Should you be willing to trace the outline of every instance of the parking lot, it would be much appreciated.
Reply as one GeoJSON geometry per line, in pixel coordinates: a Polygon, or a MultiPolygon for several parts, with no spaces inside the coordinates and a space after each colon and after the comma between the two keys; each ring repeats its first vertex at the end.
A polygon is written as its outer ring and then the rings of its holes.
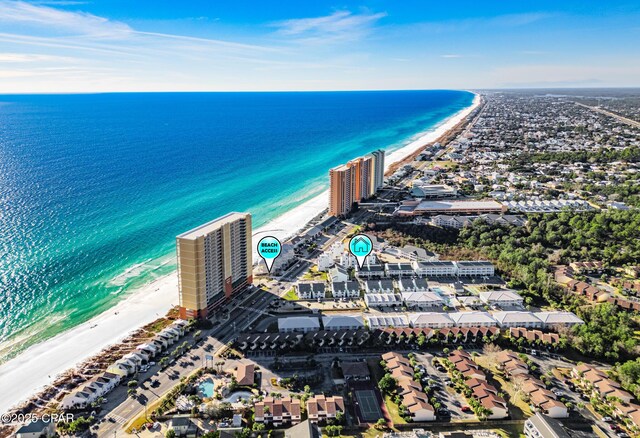
{"type": "MultiPolygon", "coordinates": [[[[445,410],[446,409],[450,414],[451,421],[471,420],[475,419],[474,413],[470,411],[466,412],[462,410],[469,406],[462,395],[458,394],[451,388],[446,385],[449,380],[446,371],[441,371],[435,368],[433,364],[434,355],[426,352],[416,352],[415,357],[418,362],[424,366],[428,381],[434,381],[435,383],[429,386],[434,389],[434,395],[445,410]]],[[[446,420],[447,416],[439,415],[439,419],[446,420]]]]}

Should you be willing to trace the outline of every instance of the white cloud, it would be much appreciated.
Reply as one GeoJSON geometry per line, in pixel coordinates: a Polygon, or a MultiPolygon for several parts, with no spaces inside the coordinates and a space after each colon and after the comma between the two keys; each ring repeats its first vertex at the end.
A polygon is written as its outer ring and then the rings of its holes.
{"type": "Polygon", "coordinates": [[[462,55],[456,54],[445,54],[440,56],[443,58],[462,58],[462,55]]]}
{"type": "Polygon", "coordinates": [[[47,6],[27,3],[23,1],[5,0],[0,0],[0,24],[18,26],[22,29],[38,32],[45,30],[56,35],[81,35],[102,38],[123,38],[129,36],[132,30],[129,26],[121,22],[113,21],[87,13],[66,11],[47,6]]]}
{"type": "Polygon", "coordinates": [[[71,58],[58,56],[38,54],[16,53],[0,53],[0,63],[26,63],[48,61],[69,61],[73,59],[71,58]]]}
{"type": "Polygon", "coordinates": [[[286,36],[291,36],[305,41],[318,40],[324,41],[333,40],[351,40],[360,38],[370,32],[373,26],[381,19],[387,15],[386,13],[369,13],[355,14],[350,11],[343,10],[341,11],[336,11],[329,15],[319,17],[291,19],[273,23],[272,25],[278,29],[278,34],[286,36]]]}

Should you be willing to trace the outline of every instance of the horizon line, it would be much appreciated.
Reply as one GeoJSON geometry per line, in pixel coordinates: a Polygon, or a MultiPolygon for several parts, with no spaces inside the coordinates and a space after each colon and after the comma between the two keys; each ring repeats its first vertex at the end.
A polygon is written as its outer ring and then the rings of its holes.
{"type": "Polygon", "coordinates": [[[35,95],[87,95],[110,94],[140,94],[165,93],[169,94],[206,93],[329,93],[352,92],[389,92],[412,91],[459,91],[474,94],[485,91],[515,91],[538,90],[595,90],[640,89],[640,85],[634,85],[630,86],[606,86],[602,87],[592,86],[560,86],[538,87],[509,87],[487,88],[433,88],[379,89],[346,89],[324,90],[143,90],[137,91],[133,90],[93,91],[47,92],[0,92],[0,96],[35,95]]]}

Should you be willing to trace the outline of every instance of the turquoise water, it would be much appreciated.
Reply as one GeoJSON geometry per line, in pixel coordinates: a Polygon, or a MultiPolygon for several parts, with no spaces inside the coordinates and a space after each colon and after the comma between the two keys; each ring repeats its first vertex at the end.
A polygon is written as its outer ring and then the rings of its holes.
{"type": "Polygon", "coordinates": [[[199,390],[202,394],[203,396],[208,398],[212,398],[214,393],[214,383],[210,380],[205,380],[199,384],[199,390]]]}
{"type": "Polygon", "coordinates": [[[0,96],[0,362],[29,346],[77,325],[107,309],[136,288],[175,269],[175,235],[230,211],[250,211],[256,228],[327,189],[329,168],[377,148],[396,149],[471,103],[474,95],[458,91],[392,91],[382,92],[294,93],[124,93],[120,94],[0,96]]]}

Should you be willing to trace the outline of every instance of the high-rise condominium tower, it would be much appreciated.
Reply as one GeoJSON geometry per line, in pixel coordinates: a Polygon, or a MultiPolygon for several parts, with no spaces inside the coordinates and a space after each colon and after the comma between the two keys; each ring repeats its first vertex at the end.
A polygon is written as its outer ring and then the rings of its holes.
{"type": "Polygon", "coordinates": [[[233,294],[239,292],[252,282],[252,234],[251,215],[247,213],[230,213],[176,237],[179,283],[180,313],[181,318],[204,318],[233,294]]]}

